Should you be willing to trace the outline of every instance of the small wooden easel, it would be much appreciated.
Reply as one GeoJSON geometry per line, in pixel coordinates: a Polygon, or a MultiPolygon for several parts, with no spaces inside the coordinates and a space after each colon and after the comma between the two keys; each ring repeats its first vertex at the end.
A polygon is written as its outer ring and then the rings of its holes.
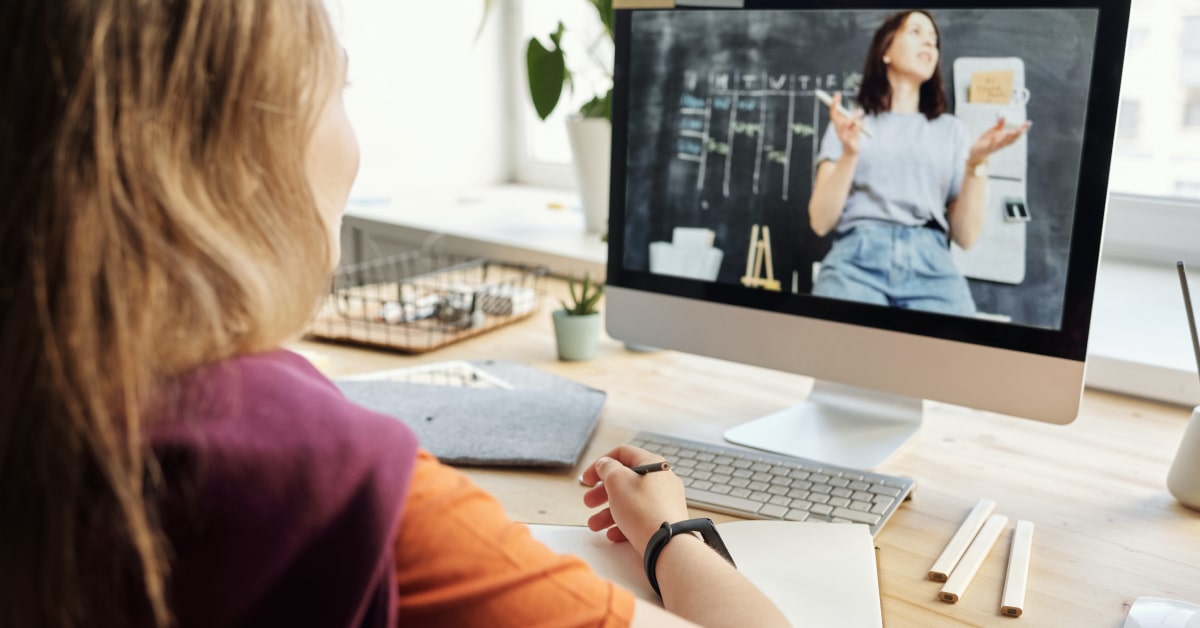
{"type": "Polygon", "coordinates": [[[771,291],[781,291],[781,283],[774,278],[769,232],[769,227],[764,224],[761,228],[761,238],[758,224],[753,224],[751,234],[751,242],[747,257],[746,275],[741,278],[741,283],[747,287],[756,287],[771,291]],[[765,258],[766,278],[759,277],[765,258]]]}

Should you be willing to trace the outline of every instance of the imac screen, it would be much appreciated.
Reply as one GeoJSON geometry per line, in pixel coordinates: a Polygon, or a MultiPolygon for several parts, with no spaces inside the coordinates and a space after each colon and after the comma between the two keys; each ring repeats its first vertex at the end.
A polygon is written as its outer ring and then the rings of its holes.
{"type": "MultiPolygon", "coordinates": [[[[850,302],[1055,332],[1062,330],[1079,190],[1099,15],[1096,8],[855,10],[651,10],[631,11],[624,115],[623,218],[620,222],[620,269],[782,295],[809,306],[824,301],[850,302]]],[[[1093,209],[1097,243],[1103,206],[1093,209]]]]}

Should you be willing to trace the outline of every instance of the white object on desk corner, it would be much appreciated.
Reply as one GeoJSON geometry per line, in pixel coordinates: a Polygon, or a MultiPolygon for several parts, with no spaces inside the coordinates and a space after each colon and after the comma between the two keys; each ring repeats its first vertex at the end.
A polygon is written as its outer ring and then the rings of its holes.
{"type": "Polygon", "coordinates": [[[1195,628],[1200,625],[1200,605],[1187,602],[1162,598],[1141,596],[1137,598],[1131,606],[1122,628],[1195,628]]]}
{"type": "MultiPolygon", "coordinates": [[[[716,524],[717,529],[740,571],[766,594],[793,624],[799,626],[850,626],[866,628],[883,626],[874,543],[868,527],[860,524],[807,523],[786,521],[740,520],[716,524]]],[[[556,552],[575,555],[583,559],[601,576],[629,590],[642,599],[661,605],[661,601],[648,583],[638,553],[627,543],[612,543],[601,534],[582,526],[560,526],[530,524],[529,528],[533,536],[556,552]]]]}
{"type": "MultiPolygon", "coordinates": [[[[1194,510],[1200,510],[1200,406],[1196,406],[1186,427],[1167,478],[1167,486],[1172,495],[1183,505],[1194,510]]],[[[1196,624],[1200,627],[1200,617],[1196,624]]]]}

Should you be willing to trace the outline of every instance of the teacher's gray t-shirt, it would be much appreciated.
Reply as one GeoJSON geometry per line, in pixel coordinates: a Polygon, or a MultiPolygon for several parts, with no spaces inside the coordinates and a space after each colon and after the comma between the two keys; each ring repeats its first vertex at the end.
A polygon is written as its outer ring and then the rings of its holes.
{"type": "MultiPolygon", "coordinates": [[[[934,219],[948,233],[946,206],[958,196],[962,183],[971,140],[965,125],[951,114],[944,114],[932,120],[919,113],[907,114],[885,112],[865,117],[865,125],[872,137],[862,136],[858,160],[847,202],[837,227],[838,232],[845,232],[860,220],[883,221],[913,226],[923,225],[934,219]]],[[[844,148],[831,123],[822,140],[817,162],[840,160],[844,148]]]]}

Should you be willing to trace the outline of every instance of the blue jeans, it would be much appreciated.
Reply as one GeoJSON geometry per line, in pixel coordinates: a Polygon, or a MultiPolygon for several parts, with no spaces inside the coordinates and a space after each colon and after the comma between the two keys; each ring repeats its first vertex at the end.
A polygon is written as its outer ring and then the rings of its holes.
{"type": "Polygon", "coordinates": [[[846,232],[838,235],[833,246],[823,261],[813,291],[813,295],[889,306],[965,316],[975,316],[976,308],[966,280],[958,270],[951,257],[946,234],[939,230],[926,227],[912,227],[883,222],[858,223],[846,232]]]}

